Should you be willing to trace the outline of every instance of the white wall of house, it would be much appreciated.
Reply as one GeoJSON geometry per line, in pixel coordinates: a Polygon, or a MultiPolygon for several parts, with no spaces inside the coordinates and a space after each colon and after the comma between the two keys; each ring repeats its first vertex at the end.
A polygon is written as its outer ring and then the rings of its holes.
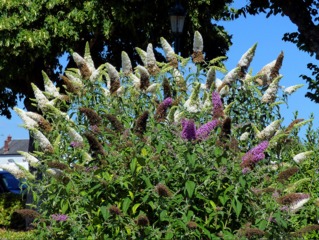
{"type": "Polygon", "coordinates": [[[2,156],[0,156],[0,164],[13,164],[17,163],[17,164],[21,165],[28,170],[29,170],[29,165],[25,158],[26,157],[19,155],[21,156],[15,155],[17,156],[11,155],[4,156],[6,155],[2,156]]]}

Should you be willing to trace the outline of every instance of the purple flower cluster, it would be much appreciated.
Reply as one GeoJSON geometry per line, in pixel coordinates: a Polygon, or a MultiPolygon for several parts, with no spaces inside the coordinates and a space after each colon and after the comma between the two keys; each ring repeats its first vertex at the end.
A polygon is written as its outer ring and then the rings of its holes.
{"type": "Polygon", "coordinates": [[[196,132],[196,138],[202,140],[206,139],[209,135],[212,130],[218,125],[219,121],[217,120],[213,120],[201,126],[196,132]]]}
{"type": "Polygon", "coordinates": [[[223,116],[224,112],[223,111],[223,104],[219,93],[217,92],[213,92],[212,95],[213,112],[213,116],[214,118],[218,118],[222,116],[223,116]]]}
{"type": "Polygon", "coordinates": [[[265,158],[264,152],[267,148],[269,144],[269,142],[267,141],[263,141],[258,145],[250,150],[242,157],[242,161],[245,162],[250,161],[248,162],[256,163],[265,158]]]}
{"type": "Polygon", "coordinates": [[[181,135],[182,138],[186,140],[194,140],[196,139],[201,140],[205,140],[209,135],[212,130],[219,124],[219,120],[213,120],[203,125],[197,130],[195,125],[194,120],[190,120],[184,119],[182,121],[182,125],[183,129],[181,135]]]}
{"type": "Polygon", "coordinates": [[[171,97],[166,97],[168,98],[164,99],[162,103],[161,103],[164,107],[166,109],[172,104],[173,100],[171,97]]]}
{"type": "Polygon", "coordinates": [[[242,172],[243,174],[247,174],[249,172],[253,169],[254,169],[255,164],[265,158],[265,156],[264,152],[267,148],[269,144],[269,142],[267,141],[263,141],[258,145],[247,152],[242,158],[242,164],[241,162],[242,172]]]}
{"type": "Polygon", "coordinates": [[[156,121],[160,122],[164,120],[165,120],[166,114],[166,112],[169,106],[172,105],[173,99],[171,97],[167,97],[169,98],[166,98],[163,102],[159,104],[156,110],[155,117],[156,121]]]}
{"type": "Polygon", "coordinates": [[[250,172],[250,168],[246,167],[245,166],[242,170],[242,174],[246,174],[250,172]]]}
{"type": "Polygon", "coordinates": [[[70,144],[71,147],[76,148],[82,147],[84,145],[82,143],[74,141],[73,140],[70,144]]]}
{"type": "Polygon", "coordinates": [[[195,140],[196,138],[196,129],[194,121],[192,120],[183,119],[182,121],[182,125],[183,129],[181,135],[182,138],[186,140],[195,140]]]}
{"type": "Polygon", "coordinates": [[[50,216],[52,217],[52,219],[56,221],[63,222],[67,221],[68,220],[68,216],[63,214],[54,214],[50,216]]]}

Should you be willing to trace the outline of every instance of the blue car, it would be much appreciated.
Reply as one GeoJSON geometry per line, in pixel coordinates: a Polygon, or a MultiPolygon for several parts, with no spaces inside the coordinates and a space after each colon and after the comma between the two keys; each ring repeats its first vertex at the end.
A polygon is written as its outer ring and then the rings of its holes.
{"type": "Polygon", "coordinates": [[[0,194],[3,193],[10,192],[16,194],[22,194],[22,190],[21,185],[19,180],[15,178],[12,174],[6,171],[0,171],[0,194]]]}

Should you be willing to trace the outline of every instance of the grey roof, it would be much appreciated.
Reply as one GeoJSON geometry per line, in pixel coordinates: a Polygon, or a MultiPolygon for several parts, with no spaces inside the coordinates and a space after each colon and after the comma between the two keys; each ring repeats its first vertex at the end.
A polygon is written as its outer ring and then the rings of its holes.
{"type": "Polygon", "coordinates": [[[4,145],[1,149],[0,147],[0,155],[21,155],[16,151],[21,151],[28,152],[29,144],[29,140],[27,139],[23,139],[19,140],[11,140],[8,145],[9,145],[9,151],[5,152],[4,151],[4,145]]]}

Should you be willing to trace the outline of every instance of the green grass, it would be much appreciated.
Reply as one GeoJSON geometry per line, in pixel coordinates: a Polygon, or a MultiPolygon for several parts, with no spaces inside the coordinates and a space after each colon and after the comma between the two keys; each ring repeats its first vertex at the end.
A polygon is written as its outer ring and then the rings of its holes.
{"type": "Polygon", "coordinates": [[[18,231],[10,230],[2,228],[0,228],[0,240],[35,240],[35,236],[33,235],[33,231],[18,231]]]}

